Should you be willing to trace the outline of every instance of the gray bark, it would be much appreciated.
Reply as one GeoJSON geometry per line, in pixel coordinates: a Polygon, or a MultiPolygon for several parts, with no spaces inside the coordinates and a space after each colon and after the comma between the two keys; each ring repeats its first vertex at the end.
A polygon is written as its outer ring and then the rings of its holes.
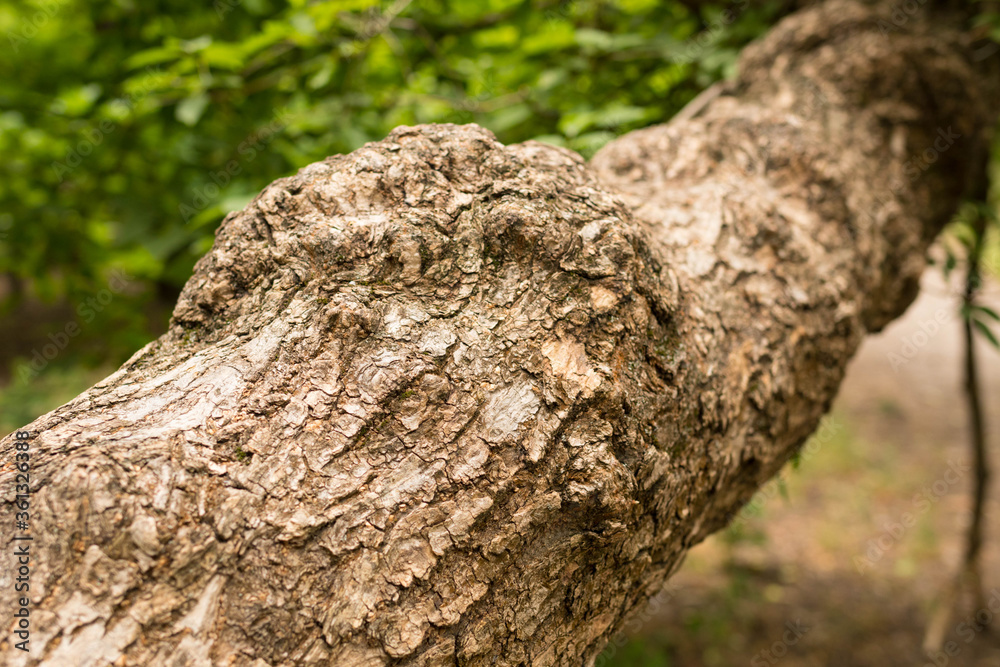
{"type": "MultiPolygon", "coordinates": [[[[9,665],[591,665],[611,636],[662,587],[688,548],[716,530],[798,449],[827,410],[860,339],[900,313],[914,297],[926,248],[970,185],[980,181],[995,92],[973,66],[962,33],[915,16],[884,34],[875,9],[839,0],[788,18],[742,57],[741,77],[703,107],[677,122],[630,133],[603,149],[590,164],[568,151],[533,142],[505,147],[476,125],[399,128],[384,140],[307,167],[268,186],[246,209],[227,217],[177,304],[169,331],[83,395],[31,424],[31,652],[0,644],[0,654],[9,665]]],[[[13,552],[15,470],[11,453],[0,476],[6,554],[13,552]]],[[[15,612],[12,565],[0,568],[3,623],[15,612]]]]}

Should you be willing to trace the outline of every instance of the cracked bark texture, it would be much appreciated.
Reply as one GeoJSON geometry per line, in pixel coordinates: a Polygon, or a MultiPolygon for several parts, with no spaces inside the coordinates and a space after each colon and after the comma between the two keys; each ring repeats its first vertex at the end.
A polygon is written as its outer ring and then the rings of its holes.
{"type": "MultiPolygon", "coordinates": [[[[860,339],[903,311],[915,294],[927,246],[983,167],[981,156],[994,98],[971,66],[962,34],[921,18],[883,35],[876,7],[836,1],[789,17],[743,55],[740,78],[700,111],[679,122],[630,133],[604,148],[589,165],[572,152],[537,143],[504,146],[476,125],[405,127],[346,156],[335,156],[270,185],[245,210],[228,215],[177,304],[169,332],[140,351],[113,375],[32,425],[32,635],[28,654],[0,644],[8,665],[335,665],[339,667],[489,665],[590,665],[627,618],[657,593],[691,546],[720,527],[802,444],[828,408],[860,339]],[[936,140],[937,158],[919,169],[936,140]]],[[[0,476],[3,526],[14,525],[12,455],[0,476]]],[[[3,620],[14,610],[13,567],[0,568],[3,620]]]]}

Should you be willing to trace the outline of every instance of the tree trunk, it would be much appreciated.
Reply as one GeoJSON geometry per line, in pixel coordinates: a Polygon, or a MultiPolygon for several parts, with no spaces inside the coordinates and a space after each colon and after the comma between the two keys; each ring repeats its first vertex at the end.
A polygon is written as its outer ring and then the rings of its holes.
{"type": "Polygon", "coordinates": [[[169,331],[80,397],[26,427],[31,494],[16,499],[14,434],[4,440],[2,519],[8,555],[30,544],[30,593],[15,593],[15,556],[2,566],[2,618],[13,619],[22,596],[30,597],[30,651],[18,650],[16,632],[0,648],[5,664],[16,665],[590,665],[627,618],[657,593],[690,547],[720,527],[801,445],[827,410],[860,339],[902,312],[915,295],[927,245],[983,170],[985,137],[995,106],[959,32],[915,16],[887,30],[872,8],[840,0],[790,17],[744,54],[739,80],[680,121],[627,134],[602,150],[589,165],[569,151],[533,142],[505,147],[476,125],[403,127],[347,156],[334,156],[268,186],[246,209],[227,217],[179,299],[169,331]],[[9,530],[26,499],[31,529],[9,530]]]}

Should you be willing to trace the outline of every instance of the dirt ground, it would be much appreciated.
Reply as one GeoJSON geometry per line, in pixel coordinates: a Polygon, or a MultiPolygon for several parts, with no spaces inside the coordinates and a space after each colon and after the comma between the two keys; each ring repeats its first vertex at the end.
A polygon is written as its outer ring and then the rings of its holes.
{"type": "MultiPolygon", "coordinates": [[[[1000,666],[1000,469],[990,490],[983,582],[994,609],[978,609],[971,599],[963,600],[944,627],[949,629],[939,654],[922,651],[925,629],[958,565],[969,517],[971,480],[967,413],[963,401],[961,328],[956,301],[936,270],[926,271],[923,293],[900,320],[866,341],[851,365],[832,413],[796,469],[788,468],[760,494],[759,511],[695,548],[671,584],[669,601],[638,635],[609,649],[601,661],[604,666],[782,665],[788,667],[1000,666]]],[[[1000,466],[1000,354],[983,342],[978,348],[992,464],[1000,466]]],[[[984,302],[1000,310],[1000,284],[989,283],[984,302]]]]}

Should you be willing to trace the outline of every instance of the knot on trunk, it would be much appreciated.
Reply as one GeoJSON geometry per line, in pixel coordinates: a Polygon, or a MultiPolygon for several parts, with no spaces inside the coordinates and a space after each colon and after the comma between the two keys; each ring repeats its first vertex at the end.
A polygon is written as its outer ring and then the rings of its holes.
{"type": "MultiPolygon", "coordinates": [[[[384,140],[368,144],[353,153],[310,165],[294,176],[273,182],[242,211],[230,214],[219,228],[213,250],[200,261],[173,314],[174,333],[207,342],[278,316],[276,295],[306,290],[321,298],[347,292],[364,301],[397,295],[452,314],[470,299],[485,299],[497,306],[509,304],[518,284],[541,272],[554,277],[562,272],[591,281],[632,282],[634,254],[630,215],[623,205],[597,184],[581,157],[569,151],[535,142],[505,147],[488,131],[474,125],[399,127],[384,140]]],[[[600,309],[612,298],[600,291],[596,299],[600,309]]]]}

